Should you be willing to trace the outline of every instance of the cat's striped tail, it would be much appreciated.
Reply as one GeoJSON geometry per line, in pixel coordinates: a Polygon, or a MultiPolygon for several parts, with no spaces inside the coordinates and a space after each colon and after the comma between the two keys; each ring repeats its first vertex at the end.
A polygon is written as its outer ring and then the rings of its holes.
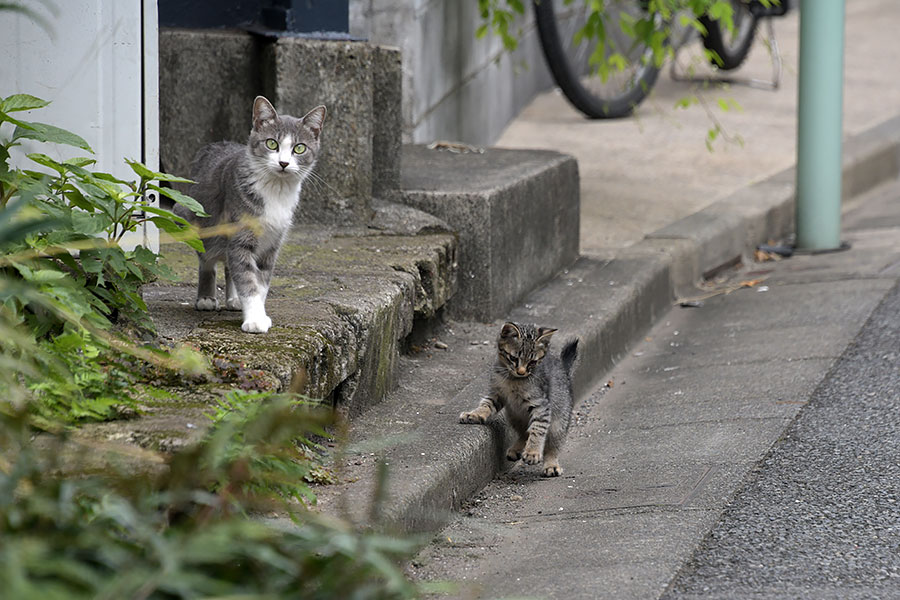
{"type": "Polygon", "coordinates": [[[578,355],[577,349],[578,343],[578,338],[575,338],[564,346],[561,352],[560,356],[562,364],[568,378],[571,380],[573,368],[577,361],[578,355]]]}

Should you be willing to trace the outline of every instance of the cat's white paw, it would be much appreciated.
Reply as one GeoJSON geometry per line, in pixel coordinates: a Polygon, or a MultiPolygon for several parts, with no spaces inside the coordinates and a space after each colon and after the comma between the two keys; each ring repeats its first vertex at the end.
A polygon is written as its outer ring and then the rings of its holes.
{"type": "Polygon", "coordinates": [[[272,322],[270,318],[266,315],[263,315],[255,319],[245,320],[242,325],[242,331],[250,333],[265,333],[270,329],[272,322]]]}
{"type": "Polygon", "coordinates": [[[195,309],[199,311],[214,311],[218,310],[218,300],[214,297],[198,297],[195,303],[195,309]]]}
{"type": "Polygon", "coordinates": [[[260,295],[245,297],[242,302],[244,320],[242,326],[242,330],[249,333],[266,333],[271,326],[272,321],[266,314],[264,306],[264,301],[260,295]]]}
{"type": "Polygon", "coordinates": [[[242,304],[239,298],[230,298],[226,300],[226,309],[230,311],[238,311],[242,310],[242,304]]]}

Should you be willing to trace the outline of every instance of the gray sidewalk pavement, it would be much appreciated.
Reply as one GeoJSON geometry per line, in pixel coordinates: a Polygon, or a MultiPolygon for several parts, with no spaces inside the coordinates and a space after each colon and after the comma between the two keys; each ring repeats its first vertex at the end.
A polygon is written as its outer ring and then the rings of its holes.
{"type": "MultiPolygon", "coordinates": [[[[509,126],[496,145],[506,147],[547,148],[571,154],[578,158],[581,181],[581,250],[589,255],[632,244],[648,234],[795,164],[798,38],[798,10],[774,21],[776,36],[785,61],[781,88],[772,92],[736,85],[699,91],[729,135],[743,137],[743,145],[716,142],[714,153],[707,150],[703,139],[712,122],[700,105],[684,110],[673,107],[678,99],[698,93],[691,84],[673,81],[666,67],[648,101],[641,105],[633,118],[614,121],[585,120],[556,90],[540,95],[509,126]],[[743,109],[724,113],[715,107],[718,98],[735,99],[743,109]]],[[[893,0],[846,0],[844,135],[856,135],[900,113],[900,79],[894,76],[900,64],[900,44],[896,35],[900,24],[900,3],[893,0]]],[[[758,37],[747,63],[733,73],[739,77],[771,77],[769,53],[758,37]]],[[[690,51],[685,51],[683,63],[690,62],[690,51]]]]}
{"type": "MultiPolygon", "coordinates": [[[[719,525],[677,590],[687,597],[748,597],[760,591],[764,597],[883,597],[900,568],[896,550],[896,483],[888,480],[896,465],[896,412],[896,339],[885,341],[874,354],[854,338],[886,296],[895,305],[900,272],[900,182],[894,181],[871,190],[846,216],[845,239],[853,245],[849,252],[796,256],[783,261],[752,264],[735,273],[733,282],[765,279],[754,287],[725,286],[696,308],[672,307],[581,405],[561,460],[563,477],[543,480],[536,468],[518,464],[479,493],[409,568],[418,577],[462,582],[459,598],[488,598],[635,599],[659,597],[721,516],[722,510],[799,413],[806,411],[784,445],[760,467],[761,475],[719,525]],[[823,398],[831,398],[841,381],[855,376],[860,397],[846,391],[822,409],[823,398]],[[806,446],[795,439],[810,420],[819,422],[818,434],[806,446]]],[[[897,328],[899,316],[880,310],[867,329],[897,328]]]]}

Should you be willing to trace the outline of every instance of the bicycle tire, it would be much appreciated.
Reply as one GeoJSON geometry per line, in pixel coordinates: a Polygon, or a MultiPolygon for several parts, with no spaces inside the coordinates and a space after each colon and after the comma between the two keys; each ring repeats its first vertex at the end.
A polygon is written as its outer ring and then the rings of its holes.
{"type": "Polygon", "coordinates": [[[651,60],[646,60],[646,50],[640,54],[645,59],[638,67],[638,75],[627,83],[621,91],[609,93],[590,88],[581,74],[583,71],[561,35],[553,0],[532,0],[538,32],[545,59],[556,83],[572,105],[588,117],[596,119],[608,119],[625,117],[631,114],[636,106],[648,95],[656,81],[659,70],[651,60]]]}
{"type": "Polygon", "coordinates": [[[740,0],[731,0],[734,7],[734,32],[726,31],[719,22],[703,15],[699,20],[705,28],[707,33],[703,38],[704,47],[715,52],[721,60],[721,64],[712,58],[711,63],[720,70],[732,70],[737,68],[744,62],[750,51],[755,35],[758,22],[758,18],[751,10],[748,3],[740,0]]]}

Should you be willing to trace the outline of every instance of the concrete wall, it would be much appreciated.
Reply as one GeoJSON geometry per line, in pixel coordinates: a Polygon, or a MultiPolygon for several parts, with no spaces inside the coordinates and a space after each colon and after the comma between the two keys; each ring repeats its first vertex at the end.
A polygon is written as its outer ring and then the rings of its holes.
{"type": "Polygon", "coordinates": [[[400,47],[403,55],[403,100],[402,109],[404,141],[425,143],[438,139],[458,141],[479,145],[489,145],[497,139],[509,121],[540,91],[553,85],[542,55],[530,8],[530,2],[526,2],[527,14],[515,24],[523,29],[519,49],[514,54],[504,53],[501,41],[493,34],[477,41],[474,34],[481,23],[477,0],[350,0],[350,29],[352,35],[367,38],[372,42],[400,47]]]}
{"type": "Polygon", "coordinates": [[[318,104],[326,105],[328,112],[322,134],[322,149],[315,171],[317,175],[306,183],[297,216],[301,221],[342,225],[367,223],[371,215],[371,197],[390,200],[396,197],[399,184],[400,152],[400,84],[401,56],[396,49],[360,42],[316,40],[292,37],[265,38],[238,31],[162,28],[159,35],[160,61],[160,152],[163,169],[178,175],[189,176],[189,165],[194,154],[203,144],[223,140],[245,142],[249,133],[252,101],[257,94],[267,95],[278,111],[299,117],[318,104]]]}

